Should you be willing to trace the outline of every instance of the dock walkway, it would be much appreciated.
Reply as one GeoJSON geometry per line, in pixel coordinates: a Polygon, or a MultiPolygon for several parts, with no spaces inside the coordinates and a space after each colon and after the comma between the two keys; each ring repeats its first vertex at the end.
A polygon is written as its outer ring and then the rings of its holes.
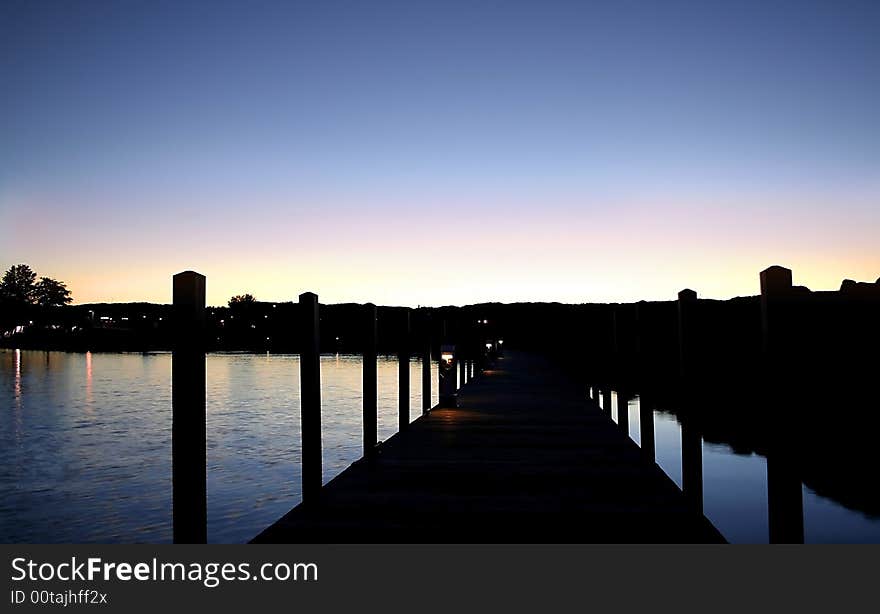
{"type": "Polygon", "coordinates": [[[642,543],[683,543],[724,542],[723,537],[702,514],[691,509],[677,486],[593,401],[585,397],[583,388],[560,374],[544,357],[510,352],[460,391],[458,409],[434,409],[382,444],[375,461],[358,461],[324,486],[318,502],[298,506],[257,536],[253,542],[272,543],[642,543]]]}

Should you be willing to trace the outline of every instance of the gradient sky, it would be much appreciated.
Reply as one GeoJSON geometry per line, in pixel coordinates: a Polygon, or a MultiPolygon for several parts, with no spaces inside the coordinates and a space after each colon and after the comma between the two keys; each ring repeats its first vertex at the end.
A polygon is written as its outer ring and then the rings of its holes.
{"type": "Polygon", "coordinates": [[[4,0],[0,5],[0,267],[25,261],[39,273],[67,281],[77,302],[139,300],[170,302],[171,274],[190,268],[208,275],[208,303],[223,304],[232,294],[250,292],[264,300],[290,300],[306,289],[319,293],[322,302],[369,301],[384,304],[461,304],[489,300],[606,301],[673,298],[683,286],[715,298],[758,293],[758,271],[774,263],[792,267],[796,282],[818,289],[836,289],[843,278],[875,280],[880,266],[880,1],[712,2],[401,1],[213,2],[4,0]]]}

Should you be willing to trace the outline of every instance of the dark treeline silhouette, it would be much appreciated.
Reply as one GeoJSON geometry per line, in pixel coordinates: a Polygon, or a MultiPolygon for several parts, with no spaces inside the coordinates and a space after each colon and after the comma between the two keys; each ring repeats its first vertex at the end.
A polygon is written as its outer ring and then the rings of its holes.
{"type": "MultiPolygon", "coordinates": [[[[73,351],[156,351],[172,349],[174,338],[172,305],[146,303],[100,303],[55,308],[31,306],[26,310],[0,315],[1,346],[21,348],[73,351]]],[[[237,351],[289,353],[299,352],[299,304],[292,302],[234,301],[231,307],[212,307],[207,309],[205,345],[209,351],[237,351]]],[[[410,312],[411,335],[417,338],[431,338],[435,347],[445,338],[465,338],[467,332],[478,332],[486,337],[498,335],[495,322],[482,323],[484,306],[461,307],[449,307],[412,309],[401,307],[378,307],[378,349],[380,353],[395,353],[402,342],[404,316],[410,312]]],[[[366,334],[362,323],[365,306],[358,304],[321,305],[322,352],[358,353],[362,351],[366,334]]],[[[413,346],[413,351],[417,353],[420,346],[413,346]]]]}

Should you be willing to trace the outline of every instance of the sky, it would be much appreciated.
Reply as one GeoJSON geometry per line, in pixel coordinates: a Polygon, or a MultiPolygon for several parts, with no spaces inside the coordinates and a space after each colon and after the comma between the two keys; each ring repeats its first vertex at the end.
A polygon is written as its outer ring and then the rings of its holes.
{"type": "Polygon", "coordinates": [[[843,277],[872,282],[880,276],[880,7],[877,1],[712,2],[408,1],[221,2],[4,0],[0,5],[0,268],[22,263],[68,284],[76,301],[170,301],[172,274],[189,268],[207,275],[208,304],[222,305],[234,294],[249,292],[261,300],[283,301],[312,290],[326,303],[354,301],[413,306],[524,301],[598,302],[671,299],[685,286],[713,299],[758,293],[758,272],[776,263],[793,269],[795,282],[818,290],[838,288],[843,277]]]}

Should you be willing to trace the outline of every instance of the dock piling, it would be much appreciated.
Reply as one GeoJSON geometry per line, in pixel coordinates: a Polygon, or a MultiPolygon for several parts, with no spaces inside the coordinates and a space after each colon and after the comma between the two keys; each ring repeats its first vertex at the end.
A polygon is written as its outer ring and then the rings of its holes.
{"type": "Polygon", "coordinates": [[[377,310],[375,304],[369,303],[365,305],[365,331],[363,357],[363,439],[364,456],[369,459],[374,456],[378,439],[377,418],[377,315],[377,310]]]}
{"type": "Polygon", "coordinates": [[[301,342],[300,357],[302,463],[302,494],[304,503],[310,503],[317,500],[322,486],[321,400],[319,310],[318,295],[307,291],[299,296],[301,342]]]}
{"type": "Polygon", "coordinates": [[[682,419],[681,424],[682,470],[682,490],[689,505],[695,512],[703,513],[703,491],[702,438],[690,419],[682,419]]]}
{"type": "Polygon", "coordinates": [[[689,289],[679,291],[677,304],[678,324],[679,364],[679,374],[683,377],[692,375],[691,371],[693,366],[694,318],[698,299],[696,291],[689,289]]]}
{"type": "Polygon", "coordinates": [[[652,406],[649,398],[640,394],[638,398],[639,408],[639,418],[641,447],[646,457],[652,462],[656,462],[656,449],[652,406]]]}
{"type": "Polygon", "coordinates": [[[423,319],[423,343],[422,366],[422,413],[427,414],[431,408],[431,351],[432,347],[431,338],[431,320],[430,315],[426,314],[423,319]]]}
{"type": "Polygon", "coordinates": [[[173,276],[173,312],[175,333],[172,360],[172,451],[173,539],[175,543],[207,543],[206,464],[206,373],[205,350],[205,305],[206,277],[193,271],[184,271],[173,276]]]}
{"type": "Polygon", "coordinates": [[[408,429],[410,418],[410,312],[407,308],[403,314],[403,319],[401,327],[401,332],[400,345],[398,350],[399,376],[399,429],[401,432],[408,429]]]}
{"type": "Polygon", "coordinates": [[[617,392],[618,425],[621,430],[628,435],[629,431],[628,401],[630,397],[630,393],[624,389],[617,392]]]}

